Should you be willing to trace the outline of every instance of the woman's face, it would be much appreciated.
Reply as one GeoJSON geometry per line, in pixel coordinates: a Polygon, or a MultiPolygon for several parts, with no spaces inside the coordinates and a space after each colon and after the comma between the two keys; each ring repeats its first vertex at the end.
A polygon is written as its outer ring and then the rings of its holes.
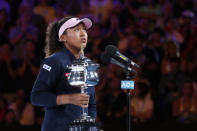
{"type": "Polygon", "coordinates": [[[74,48],[78,50],[79,49],[81,49],[81,45],[84,45],[86,48],[87,40],[88,38],[86,29],[84,25],[85,24],[80,23],[82,24],[79,24],[76,26],[72,28],[67,29],[65,36],[66,44],[70,45],[69,46],[74,48]]]}

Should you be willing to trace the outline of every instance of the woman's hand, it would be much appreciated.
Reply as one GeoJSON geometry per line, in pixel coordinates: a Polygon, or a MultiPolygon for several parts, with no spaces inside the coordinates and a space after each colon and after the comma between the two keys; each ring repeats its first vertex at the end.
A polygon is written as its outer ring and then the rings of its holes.
{"type": "Polygon", "coordinates": [[[73,104],[79,106],[83,108],[87,108],[88,106],[89,100],[89,96],[87,94],[83,93],[76,93],[72,94],[68,94],[60,95],[57,97],[57,103],[58,105],[67,104],[73,104]]]}

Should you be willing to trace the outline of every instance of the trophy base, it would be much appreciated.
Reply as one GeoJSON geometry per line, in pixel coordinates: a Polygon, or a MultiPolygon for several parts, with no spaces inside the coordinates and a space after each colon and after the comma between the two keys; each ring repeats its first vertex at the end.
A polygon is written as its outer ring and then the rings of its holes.
{"type": "Polygon", "coordinates": [[[95,119],[87,115],[87,113],[83,113],[79,119],[74,120],[74,122],[95,122],[95,119]]]}
{"type": "Polygon", "coordinates": [[[96,122],[94,118],[90,118],[92,117],[85,115],[87,114],[83,114],[80,118],[75,120],[71,123],[69,127],[69,131],[101,131],[101,123],[96,122]]]}

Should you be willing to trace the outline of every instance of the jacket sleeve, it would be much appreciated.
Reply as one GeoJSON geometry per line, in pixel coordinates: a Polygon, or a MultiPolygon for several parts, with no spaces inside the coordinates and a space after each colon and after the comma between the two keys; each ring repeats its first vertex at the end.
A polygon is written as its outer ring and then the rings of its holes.
{"type": "Polygon", "coordinates": [[[88,87],[91,88],[90,100],[89,103],[88,110],[88,114],[92,117],[96,119],[97,114],[96,107],[96,102],[95,91],[95,87],[88,87]]]}
{"type": "Polygon", "coordinates": [[[55,106],[56,104],[56,99],[57,95],[54,91],[54,88],[57,82],[60,71],[60,67],[56,59],[52,58],[49,58],[45,59],[40,68],[40,71],[36,79],[36,80],[32,89],[31,96],[31,103],[34,105],[38,106],[42,106],[46,107],[55,106]]]}

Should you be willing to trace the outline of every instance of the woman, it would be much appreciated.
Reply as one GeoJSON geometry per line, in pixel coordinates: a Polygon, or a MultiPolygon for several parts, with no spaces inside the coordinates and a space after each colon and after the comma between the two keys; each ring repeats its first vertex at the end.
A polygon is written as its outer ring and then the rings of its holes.
{"type": "Polygon", "coordinates": [[[45,115],[44,120],[42,127],[42,131],[68,131],[69,123],[80,117],[82,113],[81,107],[85,108],[88,107],[88,113],[91,117],[96,118],[96,111],[95,92],[95,88],[88,88],[86,91],[88,92],[89,96],[86,94],[81,94],[79,88],[72,87],[68,84],[67,77],[68,69],[66,68],[68,64],[71,64],[73,60],[80,57],[80,49],[82,44],[85,45],[87,44],[87,34],[86,30],[90,28],[92,24],[91,20],[87,18],[81,19],[73,17],[66,17],[48,26],[46,37],[46,46],[45,48],[46,58],[42,64],[41,68],[33,87],[31,94],[31,101],[33,105],[42,106],[46,107],[45,115]]]}

